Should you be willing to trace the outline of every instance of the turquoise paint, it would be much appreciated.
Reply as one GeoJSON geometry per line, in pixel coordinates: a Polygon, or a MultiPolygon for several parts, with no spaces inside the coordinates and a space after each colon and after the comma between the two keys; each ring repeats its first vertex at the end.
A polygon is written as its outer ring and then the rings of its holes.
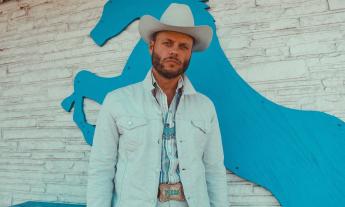
{"type": "Polygon", "coordinates": [[[52,203],[46,202],[36,202],[30,201],[20,204],[15,205],[12,207],[86,207],[86,205],[84,204],[76,204],[60,203],[56,203],[50,202],[52,203]]]}
{"type": "MultiPolygon", "coordinates": [[[[194,13],[197,25],[206,24],[212,27],[215,35],[209,49],[204,52],[193,54],[187,74],[197,90],[211,98],[215,104],[219,119],[224,150],[226,168],[230,170],[239,176],[264,187],[271,191],[283,207],[322,207],[326,206],[339,207],[345,206],[345,126],[343,121],[326,113],[315,111],[304,111],[292,109],[279,105],[265,98],[252,88],[239,76],[225,55],[219,43],[213,18],[207,10],[207,5],[201,1],[183,0],[185,1],[153,0],[138,1],[130,0],[111,0],[106,3],[101,19],[91,33],[91,37],[97,45],[102,46],[110,39],[121,33],[130,24],[144,14],[149,14],[159,19],[164,10],[173,2],[184,3],[189,5],[194,13]]],[[[86,121],[83,109],[83,99],[88,98],[101,104],[105,96],[108,92],[143,80],[151,65],[148,47],[141,39],[134,48],[123,70],[121,76],[109,78],[100,77],[90,72],[86,69],[78,73],[74,82],[74,92],[62,102],[62,107],[68,112],[74,107],[73,119],[83,133],[87,143],[91,145],[95,126],[86,121]]]]}

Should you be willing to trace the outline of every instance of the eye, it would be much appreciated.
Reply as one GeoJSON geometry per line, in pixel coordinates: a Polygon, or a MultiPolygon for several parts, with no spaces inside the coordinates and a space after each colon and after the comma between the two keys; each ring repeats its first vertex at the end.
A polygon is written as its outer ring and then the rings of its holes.
{"type": "Polygon", "coordinates": [[[190,48],[185,45],[184,45],[180,47],[182,48],[180,49],[187,50],[190,48]]]}
{"type": "Polygon", "coordinates": [[[170,42],[164,42],[161,44],[168,46],[172,45],[171,44],[170,42]]]}

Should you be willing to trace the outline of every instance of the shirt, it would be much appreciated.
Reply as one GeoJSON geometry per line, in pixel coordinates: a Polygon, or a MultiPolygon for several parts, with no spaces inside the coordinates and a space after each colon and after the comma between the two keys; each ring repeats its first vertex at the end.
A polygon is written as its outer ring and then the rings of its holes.
{"type": "Polygon", "coordinates": [[[162,119],[163,125],[162,145],[161,162],[160,183],[168,183],[170,184],[180,182],[179,168],[178,161],[178,155],[176,143],[175,113],[176,111],[181,94],[183,85],[183,80],[182,75],[178,82],[174,97],[169,106],[168,105],[167,97],[163,90],[159,86],[151,72],[152,83],[155,88],[153,94],[160,106],[163,113],[162,119]]]}

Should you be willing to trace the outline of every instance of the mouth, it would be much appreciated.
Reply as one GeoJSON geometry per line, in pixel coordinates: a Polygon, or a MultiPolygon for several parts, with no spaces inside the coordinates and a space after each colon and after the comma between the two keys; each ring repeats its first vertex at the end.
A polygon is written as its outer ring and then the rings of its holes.
{"type": "Polygon", "coordinates": [[[180,64],[180,62],[176,60],[170,59],[169,59],[164,62],[172,62],[176,64],[180,64]]]}

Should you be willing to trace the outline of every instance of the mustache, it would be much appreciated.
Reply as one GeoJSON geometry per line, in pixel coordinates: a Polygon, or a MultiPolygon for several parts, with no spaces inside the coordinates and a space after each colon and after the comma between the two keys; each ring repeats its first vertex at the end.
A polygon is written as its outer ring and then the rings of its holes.
{"type": "Polygon", "coordinates": [[[181,63],[181,61],[177,59],[172,57],[167,57],[169,58],[166,58],[162,61],[167,61],[172,60],[179,63],[180,65],[181,63]]]}

